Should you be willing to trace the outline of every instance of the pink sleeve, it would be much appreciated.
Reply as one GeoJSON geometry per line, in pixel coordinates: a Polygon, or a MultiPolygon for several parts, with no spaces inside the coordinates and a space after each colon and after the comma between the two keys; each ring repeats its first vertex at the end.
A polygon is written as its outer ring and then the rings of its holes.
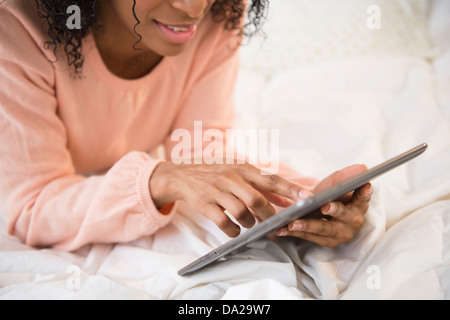
{"type": "Polygon", "coordinates": [[[88,243],[122,242],[134,240],[142,236],[151,234],[169,222],[175,208],[166,214],[161,214],[154,205],[149,191],[148,182],[153,170],[159,161],[153,159],[145,153],[133,152],[124,156],[104,175],[86,177],[77,175],[68,150],[65,129],[57,114],[57,103],[54,90],[54,70],[35,42],[31,40],[25,31],[19,33],[21,26],[13,20],[9,22],[18,31],[1,33],[0,60],[0,204],[6,215],[8,231],[29,245],[43,247],[52,246],[68,250],[76,249],[88,243]]]}

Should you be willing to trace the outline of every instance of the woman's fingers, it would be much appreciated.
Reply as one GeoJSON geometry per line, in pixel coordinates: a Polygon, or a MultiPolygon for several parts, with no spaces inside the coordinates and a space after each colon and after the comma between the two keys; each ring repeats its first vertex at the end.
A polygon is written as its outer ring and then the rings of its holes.
{"type": "Polygon", "coordinates": [[[334,202],[328,204],[322,208],[322,214],[328,218],[318,219],[301,219],[290,223],[288,227],[280,229],[277,233],[280,236],[292,236],[314,242],[320,246],[335,247],[342,243],[350,241],[358,230],[362,227],[364,220],[364,215],[368,210],[370,200],[374,190],[371,184],[366,185],[356,190],[353,194],[351,199],[348,203],[334,202]]]}
{"type": "Polygon", "coordinates": [[[351,203],[352,205],[361,207],[367,209],[363,211],[367,211],[372,196],[374,191],[372,184],[368,183],[354,192],[353,197],[351,203]]]}
{"type": "Polygon", "coordinates": [[[220,184],[223,191],[231,193],[240,200],[259,218],[266,220],[277,213],[272,204],[281,207],[287,207],[304,197],[312,195],[309,191],[303,190],[301,186],[291,182],[276,175],[263,175],[260,170],[253,166],[249,165],[242,165],[235,167],[226,173],[220,184]]]}
{"type": "Polygon", "coordinates": [[[241,229],[235,222],[246,228],[252,227],[258,219],[265,220],[277,214],[273,204],[282,207],[286,207],[301,199],[300,192],[302,188],[298,185],[290,182],[276,175],[265,175],[257,168],[249,164],[237,165],[187,165],[177,166],[170,164],[166,166],[162,166],[152,175],[152,182],[159,178],[162,183],[153,183],[151,187],[155,194],[162,185],[167,194],[172,194],[172,197],[156,197],[159,203],[164,204],[168,201],[184,200],[192,207],[196,209],[213,222],[228,235],[232,237],[239,235],[241,229]]]}
{"type": "Polygon", "coordinates": [[[289,199],[273,193],[262,190],[254,186],[253,186],[256,190],[262,194],[269,202],[276,206],[283,208],[285,208],[295,204],[295,202],[289,199]]]}
{"type": "Polygon", "coordinates": [[[241,230],[239,226],[232,221],[224,212],[223,208],[214,203],[210,203],[205,205],[198,209],[204,216],[214,222],[217,226],[220,229],[227,235],[232,238],[236,237],[240,234],[241,230]]]}
{"type": "Polygon", "coordinates": [[[222,193],[218,198],[218,202],[223,209],[228,211],[236,220],[241,225],[246,228],[251,228],[256,222],[255,218],[244,203],[234,196],[228,193],[222,193]]]}
{"type": "Polygon", "coordinates": [[[353,222],[354,218],[365,214],[368,210],[372,194],[374,190],[370,183],[354,191],[350,200],[342,202],[333,202],[328,204],[321,208],[322,213],[326,216],[331,217],[344,222],[349,223],[353,222]]]}
{"type": "Polygon", "coordinates": [[[310,241],[322,246],[335,247],[341,243],[350,241],[354,235],[353,229],[349,228],[343,223],[339,221],[332,221],[325,219],[302,219],[289,224],[289,226],[278,231],[276,235],[283,236],[291,236],[310,241]]]}
{"type": "Polygon", "coordinates": [[[349,234],[348,238],[341,238],[343,239],[324,236],[318,235],[313,233],[303,232],[290,232],[289,236],[297,237],[298,238],[312,242],[320,246],[332,248],[335,248],[341,244],[348,241],[352,240],[353,236],[353,234],[349,234]]]}
{"type": "Polygon", "coordinates": [[[249,165],[245,165],[238,169],[243,179],[252,184],[257,188],[263,191],[278,195],[284,197],[293,201],[298,201],[300,197],[299,194],[302,189],[300,186],[285,179],[277,175],[271,174],[262,174],[260,170],[253,166],[249,165]]]}
{"type": "MultiPolygon", "coordinates": [[[[267,198],[263,196],[260,192],[243,179],[244,178],[237,173],[233,171],[226,174],[220,181],[220,187],[223,193],[227,193],[233,196],[238,199],[259,218],[264,220],[273,216],[276,212],[274,208],[267,198]]],[[[231,212],[227,206],[223,206],[228,210],[231,214],[231,212]]]]}

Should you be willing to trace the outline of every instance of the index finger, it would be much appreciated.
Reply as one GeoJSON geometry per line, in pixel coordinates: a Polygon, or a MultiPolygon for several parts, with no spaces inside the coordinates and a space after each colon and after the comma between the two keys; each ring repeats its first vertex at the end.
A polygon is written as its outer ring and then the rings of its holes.
{"type": "Polygon", "coordinates": [[[268,175],[261,174],[260,170],[250,165],[245,168],[247,169],[241,171],[243,179],[244,179],[250,184],[257,188],[270,193],[276,194],[291,200],[296,201],[301,200],[300,191],[303,191],[302,187],[283,178],[278,175],[274,174],[266,174],[268,175]]]}

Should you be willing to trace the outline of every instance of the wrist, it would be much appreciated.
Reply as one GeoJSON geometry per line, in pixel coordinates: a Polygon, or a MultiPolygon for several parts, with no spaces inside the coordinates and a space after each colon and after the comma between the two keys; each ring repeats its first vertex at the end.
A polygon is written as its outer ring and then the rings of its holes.
{"type": "Polygon", "coordinates": [[[155,169],[149,181],[149,190],[154,203],[157,208],[161,208],[178,200],[179,200],[176,194],[173,181],[174,180],[171,175],[173,168],[173,164],[169,162],[161,162],[155,169]]]}

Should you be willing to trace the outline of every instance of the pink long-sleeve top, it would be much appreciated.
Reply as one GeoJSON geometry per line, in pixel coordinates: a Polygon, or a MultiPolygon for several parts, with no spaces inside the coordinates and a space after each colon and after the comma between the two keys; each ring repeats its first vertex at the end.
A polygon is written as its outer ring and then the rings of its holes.
{"type": "Polygon", "coordinates": [[[76,78],[62,55],[56,63],[53,51],[44,49],[43,44],[48,40],[43,21],[38,17],[35,2],[27,0],[0,0],[0,205],[6,215],[8,232],[18,237],[28,245],[42,247],[52,246],[70,251],[90,243],[127,242],[155,232],[169,222],[176,209],[175,204],[162,213],[154,204],[148,182],[155,168],[161,160],[150,156],[151,151],[164,144],[169,155],[174,144],[170,138],[173,131],[180,128],[192,130],[196,120],[202,121],[204,129],[213,128],[224,130],[233,126],[233,92],[238,66],[236,36],[207,16],[199,26],[197,34],[182,54],[172,57],[165,57],[151,73],[137,80],[125,80],[112,74],[103,63],[92,36],[88,36],[83,43],[84,65],[82,78],[76,78]]]}

